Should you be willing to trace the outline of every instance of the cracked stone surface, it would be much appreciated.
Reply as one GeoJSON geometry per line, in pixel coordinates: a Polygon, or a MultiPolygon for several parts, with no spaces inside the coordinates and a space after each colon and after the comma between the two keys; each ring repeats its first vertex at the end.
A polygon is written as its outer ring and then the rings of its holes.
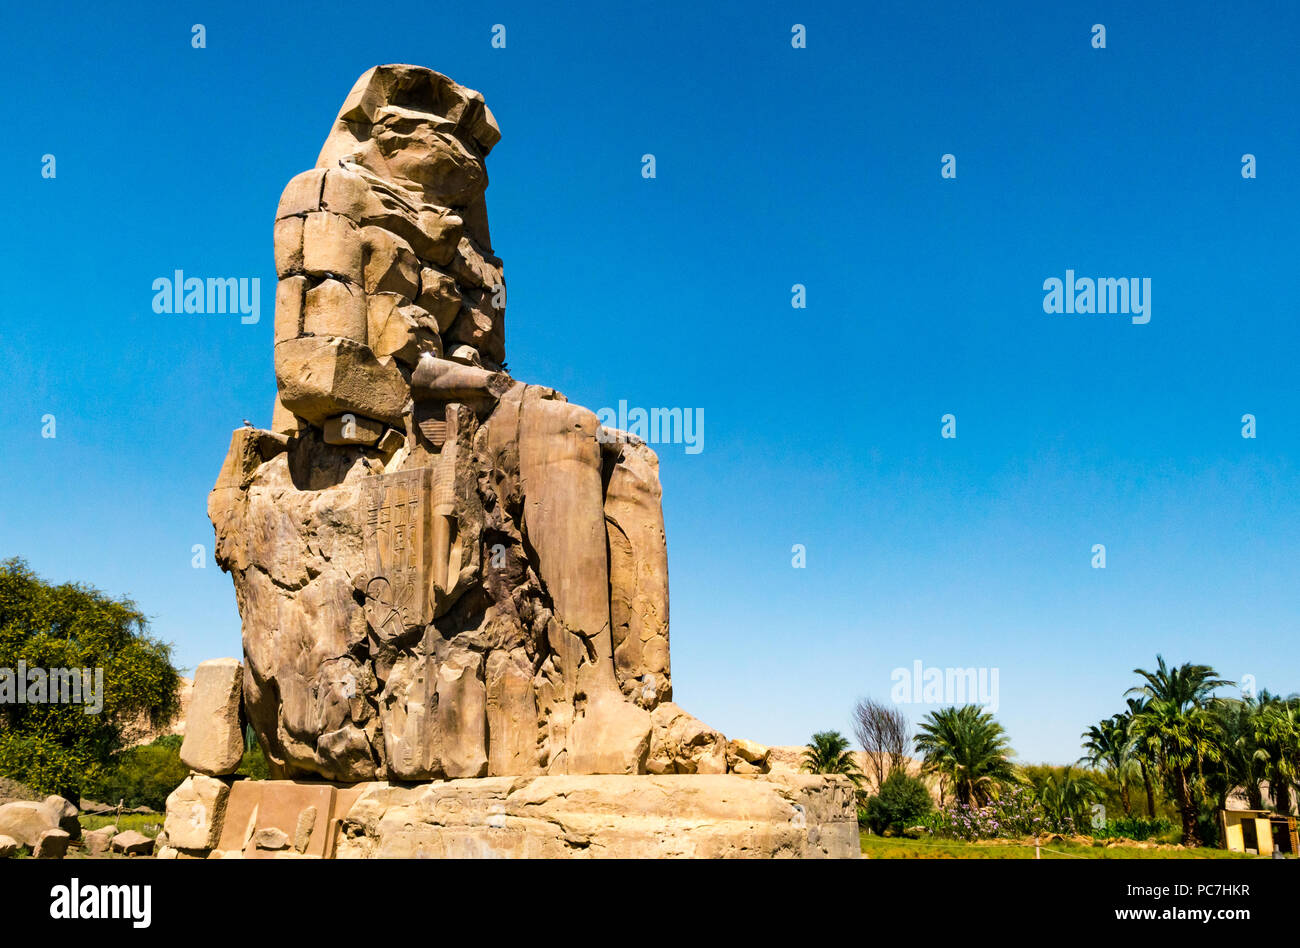
{"type": "Polygon", "coordinates": [[[558,857],[856,858],[860,852],[853,787],[845,777],[801,774],[770,774],[747,777],[724,774],[625,777],[583,776],[459,780],[408,787],[374,784],[365,786],[343,821],[336,855],[340,858],[550,858],[558,857]]]}
{"type": "Polygon", "coordinates": [[[243,629],[242,705],[276,776],[345,782],[600,774],[724,774],[729,760],[725,738],[672,703],[667,561],[657,457],[647,445],[612,429],[553,389],[512,379],[504,361],[504,264],[494,253],[488,227],[486,158],[501,133],[482,96],[425,67],[388,64],[363,74],[346,98],[313,168],[290,179],[280,200],[273,232],[277,273],[274,361],[278,392],[271,430],[238,428],[208,503],[219,563],[233,578],[243,629]]]}

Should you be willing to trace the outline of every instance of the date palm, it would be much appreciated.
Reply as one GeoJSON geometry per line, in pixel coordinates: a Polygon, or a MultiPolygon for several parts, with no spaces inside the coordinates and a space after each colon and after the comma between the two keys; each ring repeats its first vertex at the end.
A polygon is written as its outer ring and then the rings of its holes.
{"type": "Polygon", "coordinates": [[[802,768],[805,772],[821,774],[836,774],[848,777],[856,787],[861,785],[863,775],[850,750],[849,740],[837,731],[825,731],[814,734],[803,755],[802,768]]]}
{"type": "Polygon", "coordinates": [[[1143,699],[1130,697],[1126,699],[1127,710],[1118,715],[1124,722],[1132,742],[1133,754],[1141,773],[1146,799],[1148,818],[1156,819],[1156,808],[1154,784],[1152,773],[1156,768],[1155,748],[1138,739],[1133,725],[1136,718],[1145,709],[1146,703],[1143,699]]]}
{"type": "Polygon", "coordinates": [[[1250,809],[1262,808],[1261,782],[1266,776],[1267,755],[1259,745],[1260,700],[1251,696],[1241,699],[1231,698],[1215,699],[1210,706],[1222,734],[1222,763],[1212,780],[1219,810],[1225,808],[1228,795],[1238,788],[1245,792],[1250,809]]]}
{"type": "Polygon", "coordinates": [[[1036,789],[1040,800],[1048,814],[1063,823],[1068,820],[1076,828],[1080,828],[1087,823],[1086,811],[1089,805],[1100,799],[1103,794],[1098,784],[1087,774],[1077,773],[1068,765],[1050,774],[1036,789]]]}
{"type": "Polygon", "coordinates": [[[1289,813],[1291,808],[1291,786],[1300,776],[1300,710],[1295,699],[1283,699],[1261,691],[1258,713],[1255,717],[1254,736],[1265,775],[1269,782],[1270,793],[1276,812],[1289,813]]]}
{"type": "Polygon", "coordinates": [[[1118,785],[1121,803],[1125,817],[1131,816],[1131,809],[1128,780],[1136,765],[1133,737],[1130,733],[1128,718],[1122,714],[1117,714],[1091,727],[1081,735],[1084,740],[1083,748],[1087,752],[1080,762],[1101,768],[1113,776],[1118,785]]]}
{"type": "Polygon", "coordinates": [[[982,805],[995,795],[999,785],[1015,781],[1015,772],[1011,760],[1012,751],[1005,731],[992,715],[975,704],[941,709],[928,714],[920,723],[915,745],[923,757],[923,768],[928,772],[940,775],[954,790],[958,803],[965,805],[982,805]]]}
{"type": "Polygon", "coordinates": [[[1133,722],[1135,737],[1154,750],[1158,770],[1170,787],[1180,814],[1184,845],[1197,846],[1201,843],[1197,819],[1203,789],[1205,764],[1221,760],[1221,736],[1215,720],[1206,707],[1215,689],[1233,683],[1219,678],[1213,667],[1188,663],[1171,669],[1160,654],[1156,671],[1134,669],[1146,683],[1128,690],[1147,698],[1145,707],[1133,722]]]}

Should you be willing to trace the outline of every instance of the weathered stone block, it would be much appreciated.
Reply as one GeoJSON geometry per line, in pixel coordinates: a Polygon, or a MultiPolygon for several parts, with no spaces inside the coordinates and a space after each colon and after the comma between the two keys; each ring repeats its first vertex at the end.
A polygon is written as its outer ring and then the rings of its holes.
{"type": "Polygon", "coordinates": [[[180,752],[181,761],[190,769],[209,776],[233,774],[241,762],[244,746],[244,732],[241,710],[243,667],[241,662],[231,657],[202,662],[196,669],[185,737],[180,752]]]}
{"type": "Polygon", "coordinates": [[[303,275],[294,275],[280,280],[277,285],[275,309],[274,336],[276,342],[295,339],[303,332],[303,310],[307,281],[303,275]]]}
{"type": "Polygon", "coordinates": [[[0,835],[11,837],[27,848],[34,847],[41,834],[51,829],[59,828],[59,824],[44,804],[32,801],[16,801],[0,806],[0,835]]]}
{"type": "Polygon", "coordinates": [[[373,445],[377,443],[385,430],[385,425],[378,421],[349,413],[325,420],[324,429],[324,439],[327,444],[340,445],[373,445]]]}
{"type": "Polygon", "coordinates": [[[765,773],[769,771],[770,748],[745,739],[735,739],[728,742],[726,753],[729,770],[742,774],[750,774],[765,773]]]}
{"type": "Polygon", "coordinates": [[[446,332],[455,320],[462,306],[462,299],[454,277],[433,268],[425,267],[420,272],[417,304],[430,313],[436,322],[439,333],[446,332]]]}
{"type": "Polygon", "coordinates": [[[200,774],[193,774],[167,797],[164,829],[170,846],[188,850],[201,850],[213,848],[219,839],[230,789],[225,781],[200,774]]]}
{"type": "Polygon", "coordinates": [[[111,851],[130,856],[146,856],[151,855],[154,849],[155,841],[141,833],[134,831],[125,831],[115,836],[111,842],[111,851]]]}
{"type": "Polygon", "coordinates": [[[364,267],[364,283],[367,294],[392,293],[403,297],[405,302],[412,302],[419,293],[420,268],[418,259],[409,245],[405,241],[383,228],[372,226],[362,228],[364,267]]]}
{"type": "Polygon", "coordinates": [[[749,777],[723,775],[490,777],[397,787],[381,783],[363,785],[359,797],[342,818],[337,848],[338,858],[546,858],[567,857],[590,858],[860,858],[860,848],[852,783],[840,776],[786,774],[749,777]]]}
{"type": "Polygon", "coordinates": [[[57,795],[50,795],[45,798],[41,805],[52,825],[67,832],[73,840],[79,839],[81,834],[78,808],[64,797],[57,795]]]}
{"type": "Polygon", "coordinates": [[[406,382],[393,364],[380,362],[367,347],[348,339],[323,337],[302,337],[277,344],[275,352],[276,375],[282,403],[295,414],[317,425],[322,425],[326,418],[351,411],[357,414],[382,420],[395,427],[403,427],[402,416],[411,395],[406,382]]]}
{"type": "Polygon", "coordinates": [[[275,223],[273,234],[274,255],[277,274],[282,279],[291,275],[304,273],[303,244],[304,218],[295,216],[281,219],[275,223]]]}
{"type": "Polygon", "coordinates": [[[118,829],[114,824],[93,831],[89,831],[84,834],[83,842],[88,855],[100,855],[110,850],[112,840],[118,833],[118,829]]]}
{"type": "Polygon", "coordinates": [[[303,226],[303,267],[307,273],[318,276],[341,276],[355,286],[361,286],[363,277],[363,252],[360,230],[354,222],[342,215],[324,211],[307,214],[303,226]]]}
{"type": "Polygon", "coordinates": [[[413,368],[424,353],[437,357],[441,357],[441,344],[433,319],[422,309],[408,302],[403,296],[385,293],[369,297],[367,313],[368,327],[368,344],[377,357],[391,356],[413,368]]]}
{"type": "Polygon", "coordinates": [[[660,774],[715,774],[726,773],[726,739],[723,735],[687,713],[671,702],[661,702],[652,713],[653,733],[647,768],[649,772],[660,774]]]}
{"type": "Polygon", "coordinates": [[[326,337],[341,337],[365,344],[367,337],[367,300],[360,287],[332,279],[326,279],[319,284],[307,290],[305,294],[303,317],[303,332],[326,337]]]}
{"type": "Polygon", "coordinates": [[[50,829],[41,834],[33,848],[33,856],[38,859],[63,859],[71,841],[71,835],[62,829],[50,829]]]}
{"type": "Polygon", "coordinates": [[[302,215],[319,209],[325,171],[319,167],[301,173],[292,178],[283,191],[277,210],[277,220],[294,215],[302,215]]]}
{"type": "Polygon", "coordinates": [[[259,833],[274,830],[261,838],[267,841],[278,839],[282,833],[286,841],[292,840],[295,854],[313,858],[327,858],[333,856],[334,824],[340,812],[348,809],[366,784],[358,784],[353,788],[341,788],[328,782],[254,781],[240,780],[232,787],[221,836],[214,855],[224,858],[239,854],[247,858],[272,858],[279,850],[258,849],[256,842],[259,833]],[[305,848],[297,847],[305,839],[305,848]]]}

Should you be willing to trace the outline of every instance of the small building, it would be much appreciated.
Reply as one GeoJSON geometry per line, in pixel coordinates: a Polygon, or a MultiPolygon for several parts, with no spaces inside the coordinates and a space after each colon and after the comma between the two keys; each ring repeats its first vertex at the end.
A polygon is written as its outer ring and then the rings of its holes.
{"type": "Polygon", "coordinates": [[[1267,810],[1243,809],[1226,809],[1220,812],[1225,846],[1229,851],[1257,853],[1262,856],[1272,855],[1275,850],[1293,856],[1300,852],[1300,841],[1297,837],[1297,826],[1296,817],[1267,810]]]}

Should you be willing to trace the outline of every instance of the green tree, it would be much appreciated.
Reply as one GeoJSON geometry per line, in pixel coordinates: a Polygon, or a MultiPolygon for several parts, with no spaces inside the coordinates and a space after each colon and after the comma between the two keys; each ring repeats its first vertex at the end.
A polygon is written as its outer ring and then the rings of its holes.
{"type": "Polygon", "coordinates": [[[176,735],[166,735],[149,744],[127,749],[116,756],[112,763],[101,770],[94,780],[83,785],[82,792],[88,797],[110,805],[121,803],[128,809],[143,806],[160,812],[164,810],[167,796],[179,786],[189,774],[189,769],[180,760],[179,751],[183,738],[176,735]]]}
{"type": "Polygon", "coordinates": [[[144,714],[156,726],[170,721],[177,709],[178,674],[170,663],[170,647],[148,635],[145,618],[129,599],[115,599],[81,584],[52,585],[39,579],[20,558],[0,562],[0,669],[16,670],[22,661],[28,669],[81,669],[102,670],[103,706],[99,713],[86,714],[87,704],[49,703],[0,703],[0,774],[19,780],[40,793],[60,793],[75,800],[83,786],[100,775],[122,746],[122,724],[144,714]]]}
{"type": "Polygon", "coordinates": [[[269,764],[256,737],[256,733],[251,725],[246,725],[244,749],[240,765],[237,770],[237,774],[256,780],[262,780],[269,779],[269,764]]]}
{"type": "Polygon", "coordinates": [[[898,833],[921,822],[933,809],[933,801],[928,790],[922,781],[901,770],[893,770],[880,786],[878,792],[869,799],[865,808],[866,823],[874,834],[883,835],[887,832],[898,833]]]}
{"type": "Polygon", "coordinates": [[[1155,791],[1155,782],[1152,775],[1156,770],[1156,757],[1154,747],[1140,739],[1134,728],[1134,722],[1144,709],[1147,702],[1140,698],[1130,697],[1126,699],[1127,709],[1119,715],[1128,730],[1132,747],[1132,754],[1139,767],[1144,787],[1148,818],[1157,819],[1155,791]]]}
{"type": "Polygon", "coordinates": [[[1228,795],[1239,788],[1245,793],[1250,807],[1254,809],[1262,808],[1260,781],[1265,778],[1267,756],[1258,743],[1260,702],[1257,698],[1248,697],[1244,699],[1226,698],[1213,700],[1209,707],[1220,733],[1221,760],[1209,777],[1209,787],[1216,797],[1217,809],[1225,809],[1228,795]]]}
{"type": "Polygon", "coordinates": [[[861,785],[863,775],[849,748],[849,741],[839,731],[825,731],[814,734],[803,755],[802,768],[805,772],[821,774],[838,774],[848,777],[856,787],[861,785]]]}
{"type": "Polygon", "coordinates": [[[941,709],[926,716],[921,722],[915,744],[921,754],[925,771],[939,774],[945,783],[953,788],[957,801],[962,805],[982,804],[996,794],[998,785],[1015,781],[1015,772],[1010,758],[1012,753],[1005,730],[992,716],[975,704],[941,709]]]}
{"type": "Polygon", "coordinates": [[[1181,819],[1184,845],[1201,846],[1202,835],[1198,821],[1204,795],[1205,765],[1222,759],[1221,736],[1214,716],[1206,709],[1214,690],[1233,683],[1217,677],[1217,672],[1209,666],[1187,663],[1171,669],[1158,654],[1156,671],[1134,670],[1146,683],[1128,690],[1144,697],[1147,704],[1133,722],[1135,737],[1154,751],[1158,769],[1170,789],[1181,819]]]}
{"type": "Polygon", "coordinates": [[[1077,830],[1088,826],[1090,805],[1102,798],[1102,789],[1090,775],[1074,771],[1072,765],[1059,768],[1054,768],[1035,789],[1039,799],[1048,815],[1060,822],[1070,821],[1077,830]]]}
{"type": "Polygon", "coordinates": [[[1269,788],[1275,811],[1289,814],[1291,807],[1291,788],[1300,774],[1300,710],[1296,699],[1284,699],[1262,691],[1259,700],[1259,708],[1254,720],[1253,734],[1259,753],[1263,775],[1269,782],[1269,788]]]}
{"type": "Polygon", "coordinates": [[[1135,768],[1134,742],[1129,730],[1129,720],[1122,714],[1117,714],[1091,727],[1081,735],[1084,739],[1083,749],[1087,752],[1082,761],[1107,771],[1118,783],[1124,817],[1131,817],[1131,806],[1127,780],[1135,768]]]}

